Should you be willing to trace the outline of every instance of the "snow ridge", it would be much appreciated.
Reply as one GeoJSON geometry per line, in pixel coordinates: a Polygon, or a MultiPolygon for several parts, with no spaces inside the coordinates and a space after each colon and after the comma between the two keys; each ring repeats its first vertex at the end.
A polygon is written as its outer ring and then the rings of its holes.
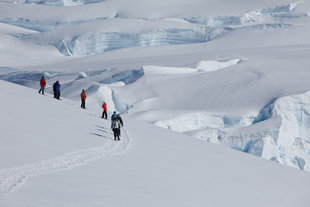
{"type": "Polygon", "coordinates": [[[114,141],[113,134],[111,133],[109,128],[106,127],[96,126],[101,128],[100,131],[104,134],[93,134],[107,138],[105,143],[103,146],[95,148],[91,148],[69,153],[59,157],[47,160],[37,163],[29,164],[17,167],[5,169],[0,170],[0,196],[4,196],[25,184],[26,181],[31,178],[39,175],[51,173],[60,171],[87,164],[89,162],[100,158],[104,156],[109,156],[116,155],[120,154],[124,152],[129,148],[131,141],[126,130],[123,127],[121,141],[119,142],[114,141]]]}

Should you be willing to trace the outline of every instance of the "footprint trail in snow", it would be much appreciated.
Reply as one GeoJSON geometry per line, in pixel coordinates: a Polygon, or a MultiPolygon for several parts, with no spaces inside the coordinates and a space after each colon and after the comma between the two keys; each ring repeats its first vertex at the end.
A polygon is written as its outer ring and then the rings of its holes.
{"type": "Polygon", "coordinates": [[[84,165],[89,162],[104,156],[113,155],[119,154],[127,150],[130,143],[130,140],[127,131],[123,128],[122,139],[120,142],[113,141],[111,134],[107,128],[102,128],[106,130],[99,130],[107,136],[111,137],[111,139],[106,140],[105,144],[100,147],[86,149],[73,152],[51,159],[31,164],[27,164],[22,166],[5,169],[0,169],[0,196],[4,196],[17,188],[22,186],[25,182],[33,177],[44,174],[56,172],[68,169],[75,167],[84,165]]]}

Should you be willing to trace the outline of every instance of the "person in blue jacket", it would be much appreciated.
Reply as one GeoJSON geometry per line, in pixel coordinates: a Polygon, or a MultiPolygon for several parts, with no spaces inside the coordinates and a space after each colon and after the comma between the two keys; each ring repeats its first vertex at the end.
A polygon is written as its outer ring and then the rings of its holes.
{"type": "Polygon", "coordinates": [[[60,90],[61,86],[58,80],[56,82],[56,86],[55,84],[56,88],[56,98],[59,99],[60,99],[60,95],[61,89],[60,90]]]}
{"type": "Polygon", "coordinates": [[[111,121],[112,121],[117,118],[117,116],[116,111],[114,111],[111,117],[111,121]]]}

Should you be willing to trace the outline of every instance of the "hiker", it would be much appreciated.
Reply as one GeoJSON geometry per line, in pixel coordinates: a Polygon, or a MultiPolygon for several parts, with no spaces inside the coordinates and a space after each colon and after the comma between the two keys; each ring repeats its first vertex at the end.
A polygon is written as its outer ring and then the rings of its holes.
{"type": "Polygon", "coordinates": [[[116,111],[114,111],[111,117],[111,121],[112,121],[117,118],[117,116],[116,111]]]}
{"type": "Polygon", "coordinates": [[[114,118],[113,122],[112,120],[111,128],[113,131],[114,135],[114,139],[115,141],[119,141],[120,139],[120,131],[121,123],[118,118],[114,118]]]}
{"type": "Polygon", "coordinates": [[[81,96],[81,108],[85,109],[85,105],[86,97],[87,97],[84,89],[82,89],[82,92],[80,96],[81,96]]]}
{"type": "Polygon", "coordinates": [[[56,85],[58,81],[56,81],[53,85],[54,98],[57,98],[57,94],[56,85]]]}
{"type": "Polygon", "coordinates": [[[61,89],[60,91],[61,86],[58,80],[57,80],[55,84],[56,98],[56,99],[60,99],[60,95],[61,89]]]}
{"type": "Polygon", "coordinates": [[[102,117],[101,118],[107,119],[107,104],[104,102],[102,106],[103,110],[102,117]]]}
{"type": "Polygon", "coordinates": [[[120,115],[121,114],[117,114],[117,118],[120,122],[122,127],[123,127],[123,121],[120,115]]]}
{"type": "Polygon", "coordinates": [[[44,89],[46,85],[46,82],[44,77],[43,75],[40,81],[40,85],[41,87],[39,91],[37,92],[40,93],[41,93],[42,90],[42,95],[44,95],[44,89]]]}
{"type": "MultiPolygon", "coordinates": [[[[120,115],[121,114],[117,114],[116,120],[117,119],[118,119],[121,125],[122,128],[123,126],[123,121],[120,115]]],[[[121,136],[120,130],[119,132],[119,136],[121,136]]]]}

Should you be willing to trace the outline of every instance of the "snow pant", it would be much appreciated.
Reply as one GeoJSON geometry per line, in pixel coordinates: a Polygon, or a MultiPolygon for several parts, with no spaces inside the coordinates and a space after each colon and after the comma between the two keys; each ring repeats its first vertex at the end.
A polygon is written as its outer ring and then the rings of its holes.
{"type": "Polygon", "coordinates": [[[81,99],[81,108],[85,109],[85,99],[81,99]]]}
{"type": "Polygon", "coordinates": [[[54,98],[57,98],[57,93],[58,92],[54,91],[54,98]]]}
{"type": "Polygon", "coordinates": [[[107,119],[107,111],[103,111],[101,119],[102,118],[107,119]]]}
{"type": "Polygon", "coordinates": [[[41,86],[41,87],[38,93],[41,93],[41,90],[43,95],[44,95],[44,90],[45,86],[41,86]]]}
{"type": "Polygon", "coordinates": [[[119,128],[115,128],[113,129],[114,135],[114,140],[120,140],[120,137],[119,139],[120,135],[120,129],[119,128]]]}
{"type": "Polygon", "coordinates": [[[56,92],[56,98],[59,99],[60,99],[60,92],[56,92]]]}

